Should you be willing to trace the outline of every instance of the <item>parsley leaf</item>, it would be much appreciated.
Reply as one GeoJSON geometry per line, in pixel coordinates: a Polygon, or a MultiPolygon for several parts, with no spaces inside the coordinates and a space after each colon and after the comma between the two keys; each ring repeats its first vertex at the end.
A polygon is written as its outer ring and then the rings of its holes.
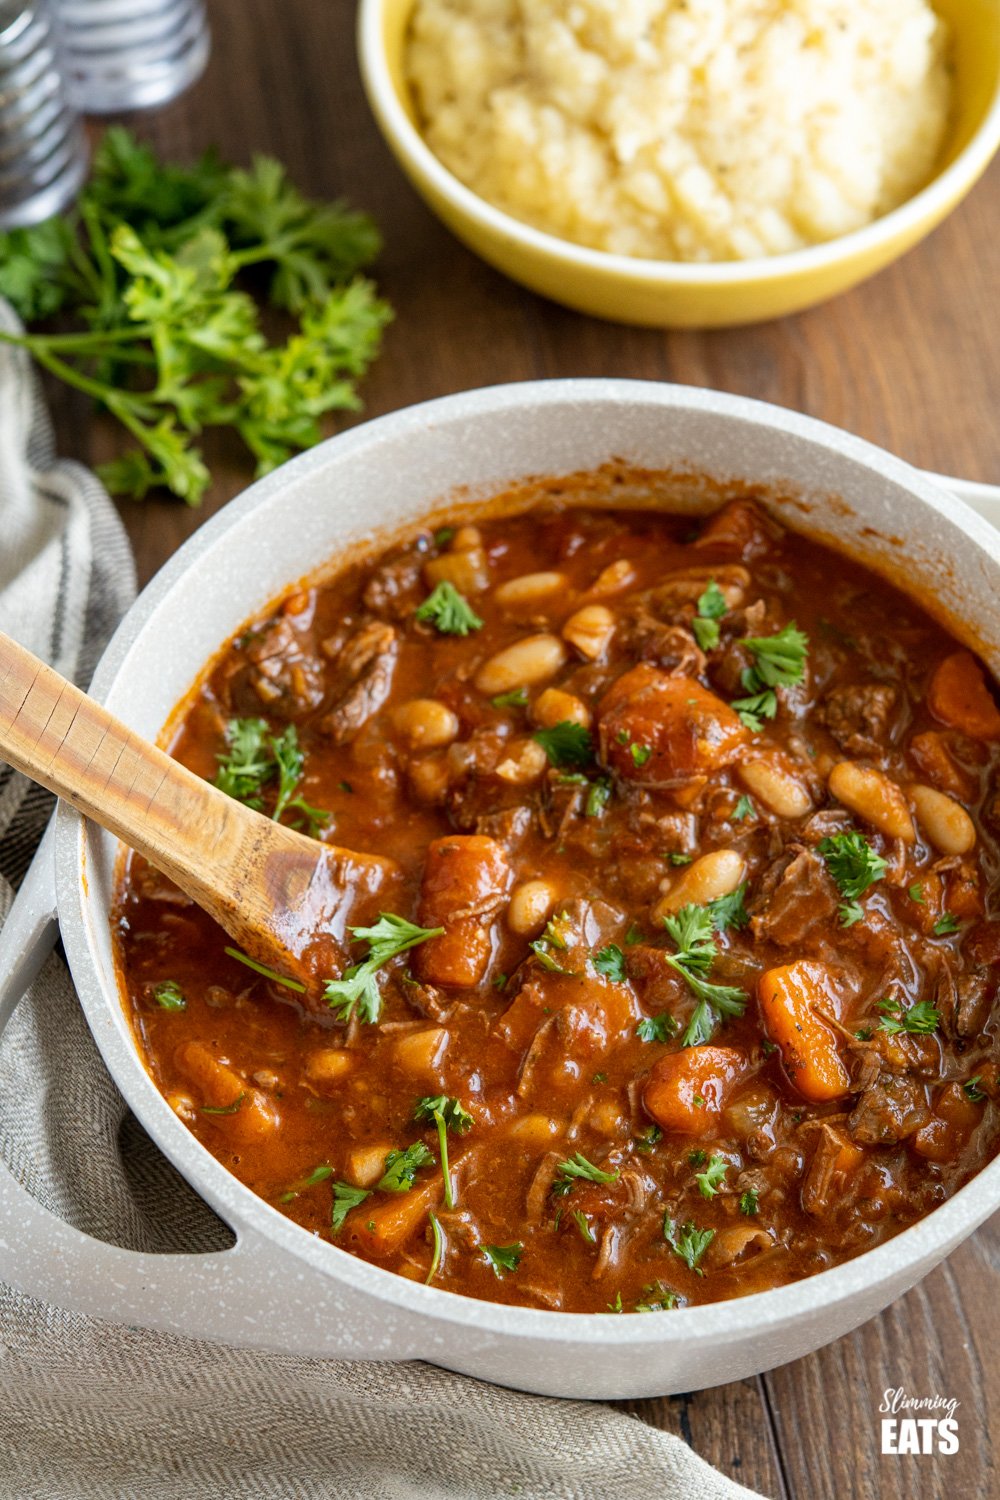
{"type": "Polygon", "coordinates": [[[279,1196],[278,1201],[282,1203],[291,1202],[303,1192],[332,1176],[333,1168],[327,1164],[320,1164],[304,1177],[297,1181],[279,1196]]]}
{"type": "Polygon", "coordinates": [[[369,928],[355,927],[350,929],[354,939],[368,942],[368,953],[365,960],[347,967],[340,979],[326,982],[324,993],[331,1007],[338,1012],[338,1020],[349,1022],[357,1009],[362,1020],[375,1023],[381,1013],[381,995],[376,976],[379,969],[392,958],[442,933],[443,927],[428,929],[422,928],[395,914],[381,912],[378,923],[369,928]]]}
{"type": "Polygon", "coordinates": [[[723,1015],[739,1016],[743,1014],[747,1003],[747,995],[742,989],[732,986],[712,984],[705,977],[717,957],[712,914],[706,907],[689,905],[665,919],[665,925],[678,950],[676,954],[666,955],[666,962],[682,976],[699,1002],[682,1036],[681,1045],[686,1047],[709,1041],[723,1015]]]}
{"type": "Polygon", "coordinates": [[[458,1099],[444,1096],[422,1098],[416,1105],[414,1117],[418,1121],[433,1121],[437,1129],[446,1207],[450,1209],[455,1206],[455,1202],[449,1162],[447,1135],[449,1130],[460,1135],[466,1133],[473,1125],[473,1116],[463,1107],[458,1099]]]}
{"type": "Polygon", "coordinates": [[[596,1244],[596,1238],[588,1220],[583,1211],[579,1209],[572,1209],[571,1215],[579,1231],[581,1236],[588,1244],[596,1244]]]}
{"type": "Polygon", "coordinates": [[[748,1189],[741,1194],[739,1202],[739,1209],[742,1214],[749,1216],[756,1216],[759,1210],[759,1197],[756,1189],[748,1189]]]}
{"type": "Polygon", "coordinates": [[[504,1246],[483,1244],[479,1246],[496,1275],[500,1279],[505,1273],[517,1272],[524,1249],[522,1242],[515,1242],[504,1246]]]}
{"type": "Polygon", "coordinates": [[[499,709],[510,707],[522,708],[527,706],[528,700],[528,690],[524,687],[520,687],[509,692],[498,695],[491,699],[491,703],[494,708],[499,709]]]}
{"type": "Polygon", "coordinates": [[[152,995],[155,1002],[161,1009],[172,1011],[182,1011],[186,1009],[186,999],[178,984],[171,980],[158,982],[153,988],[152,995]]]}
{"type": "Polygon", "coordinates": [[[953,934],[959,930],[960,924],[957,918],[950,912],[945,912],[935,923],[932,929],[933,936],[943,936],[953,934]]]}
{"type": "Polygon", "coordinates": [[[539,960],[544,968],[550,972],[565,974],[573,972],[563,967],[554,956],[552,950],[567,951],[568,945],[559,927],[559,917],[555,916],[549,919],[540,937],[530,942],[528,946],[539,960]]]}
{"type": "Polygon", "coordinates": [[[464,597],[451,582],[445,580],[437,584],[428,598],[416,609],[415,618],[418,622],[430,622],[439,633],[465,637],[471,631],[480,629],[484,623],[464,597]]]}
{"type": "Polygon", "coordinates": [[[340,1231],[349,1212],[358,1206],[370,1196],[370,1190],[363,1189],[343,1181],[338,1181],[333,1184],[332,1230],[335,1235],[340,1231]]]}
{"type": "Polygon", "coordinates": [[[607,806],[611,799],[612,793],[612,787],[609,780],[602,777],[592,782],[585,802],[584,813],[586,817],[592,817],[599,816],[607,806]]]}
{"type": "Polygon", "coordinates": [[[698,1264],[715,1235],[715,1231],[711,1229],[699,1230],[690,1219],[680,1229],[667,1212],[664,1217],[663,1228],[664,1238],[681,1260],[698,1275],[704,1275],[698,1264]]]}
{"type": "Polygon", "coordinates": [[[594,966],[598,973],[614,982],[620,983],[625,981],[626,977],[625,956],[621,948],[614,944],[609,944],[596,954],[593,960],[594,966]]]}
{"type": "Polygon", "coordinates": [[[826,863],[829,872],[845,899],[840,908],[841,925],[847,928],[863,918],[864,913],[857,899],[883,877],[888,867],[884,858],[878,854],[857,829],[824,837],[817,846],[826,863]]]}
{"type": "Polygon", "coordinates": [[[981,1082],[981,1074],[976,1074],[971,1077],[962,1085],[963,1091],[968,1099],[974,1103],[979,1103],[984,1102],[987,1096],[979,1086],[981,1082]]]}
{"type": "Polygon", "coordinates": [[[720,628],[718,622],[727,612],[726,599],[716,582],[713,578],[697,601],[697,615],[692,622],[692,629],[699,646],[703,651],[709,651],[718,645],[720,637],[720,628]]]}
{"type": "Polygon", "coordinates": [[[576,1181],[583,1180],[599,1184],[606,1184],[617,1180],[621,1172],[617,1167],[609,1173],[591,1163],[582,1153],[577,1152],[570,1158],[559,1163],[557,1170],[557,1179],[553,1190],[556,1195],[563,1195],[571,1190],[576,1181]]]}
{"type": "Polygon", "coordinates": [[[806,634],[797,628],[795,622],[791,622],[780,631],[770,636],[744,638],[742,643],[754,660],[752,671],[756,680],[751,689],[773,688],[779,685],[795,685],[803,680],[806,657],[809,643],[806,634]]]}
{"type": "Polygon", "coordinates": [[[676,1033],[678,1028],[677,1023],[673,1016],[665,1012],[653,1017],[644,1017],[637,1024],[635,1028],[635,1035],[644,1042],[651,1042],[664,1043],[676,1033]]]}
{"type": "Polygon", "coordinates": [[[645,766],[652,756],[653,751],[650,746],[636,743],[632,743],[629,748],[631,757],[634,764],[637,768],[641,768],[645,766]]]}
{"type": "Polygon", "coordinates": [[[218,756],[219,768],[214,785],[228,795],[257,810],[262,807],[262,790],[277,776],[279,785],[271,820],[279,822],[285,812],[291,809],[302,812],[309,834],[313,836],[330,821],[330,813],[312,806],[295,792],[303,773],[305,756],[299,745],[296,726],[291,724],[278,737],[272,734],[266,722],[258,717],[229,720],[224,731],[229,752],[218,756]]]}
{"type": "Polygon", "coordinates": [[[570,720],[564,720],[549,728],[544,728],[534,731],[533,738],[545,751],[550,763],[555,766],[585,766],[594,759],[594,746],[590,732],[582,725],[570,720]]]}
{"type": "Polygon", "coordinates": [[[751,818],[757,818],[756,810],[751,798],[746,794],[742,794],[738,799],[731,816],[734,821],[744,821],[751,818]]]}
{"type": "Polygon", "coordinates": [[[744,900],[748,884],[744,881],[730,894],[716,898],[708,903],[707,908],[711,915],[716,931],[723,932],[730,927],[739,930],[745,929],[749,924],[750,919],[745,907],[744,900]]]}
{"type": "Polygon", "coordinates": [[[764,720],[774,719],[777,712],[777,699],[773,689],[766,689],[738,700],[733,700],[731,706],[737,713],[744,726],[754,733],[759,732],[763,727],[764,720]]]}
{"type": "Polygon", "coordinates": [[[714,1197],[717,1193],[719,1185],[724,1181],[729,1164],[723,1157],[713,1154],[705,1171],[696,1173],[695,1176],[701,1195],[707,1199],[714,1197]]]}
{"type": "Polygon", "coordinates": [[[408,1191],[413,1187],[417,1172],[420,1168],[435,1164],[435,1158],[422,1141],[416,1141],[402,1151],[397,1149],[389,1152],[385,1159],[385,1171],[376,1185],[377,1190],[400,1193],[408,1191]]]}
{"type": "Polygon", "coordinates": [[[932,1034],[937,1030],[941,1019],[939,1012],[930,1001],[921,1001],[908,1008],[903,1008],[900,1002],[886,999],[879,1003],[879,1010],[883,1014],[878,1028],[892,1034],[903,1032],[914,1034],[932,1034]]]}
{"type": "Polygon", "coordinates": [[[676,1307],[679,1299],[677,1293],[658,1280],[643,1288],[643,1300],[635,1304],[634,1309],[635,1313],[651,1313],[662,1311],[671,1310],[676,1307]]]}
{"type": "Polygon", "coordinates": [[[908,887],[908,894],[911,900],[918,904],[922,905],[926,904],[926,898],[924,894],[922,883],[915,882],[908,887]]]}

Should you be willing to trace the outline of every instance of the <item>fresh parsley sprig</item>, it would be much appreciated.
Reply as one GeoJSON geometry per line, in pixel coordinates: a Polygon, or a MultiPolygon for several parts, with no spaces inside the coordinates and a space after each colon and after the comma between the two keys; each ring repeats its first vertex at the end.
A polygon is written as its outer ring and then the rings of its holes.
{"type": "Polygon", "coordinates": [[[582,1153],[576,1152],[573,1156],[559,1163],[552,1191],[555,1196],[562,1196],[570,1192],[577,1181],[583,1180],[598,1184],[606,1184],[616,1181],[620,1174],[620,1169],[616,1168],[608,1172],[591,1163],[582,1153]]]}
{"type": "Polygon", "coordinates": [[[677,953],[665,955],[665,960],[685,981],[698,1002],[681,1038],[681,1046],[687,1047],[709,1041],[724,1015],[741,1016],[747,1004],[747,994],[738,987],[714,984],[705,978],[718,954],[714,939],[715,923],[708,907],[689,905],[664,919],[664,925],[677,947],[677,953]]]}
{"type": "Polygon", "coordinates": [[[720,637],[719,620],[725,616],[728,608],[725,597],[713,578],[697,601],[697,615],[692,621],[692,629],[699,646],[703,651],[709,651],[718,645],[720,637]]]}
{"type": "Polygon", "coordinates": [[[710,1199],[716,1196],[720,1185],[724,1182],[729,1163],[720,1155],[712,1154],[704,1171],[696,1173],[695,1177],[701,1194],[705,1199],[710,1199]]]}
{"type": "Polygon", "coordinates": [[[330,820],[330,813],[311,805],[296,792],[303,774],[305,756],[299,744],[296,726],[290,723],[280,735],[273,734],[264,719],[248,717],[229,720],[224,731],[228,751],[217,756],[219,766],[214,785],[228,795],[257,810],[263,806],[263,789],[277,777],[279,785],[271,820],[278,821],[290,810],[301,814],[310,835],[315,836],[330,820]]]}
{"type": "Polygon", "coordinates": [[[941,1019],[940,1013],[931,1001],[920,1001],[909,1007],[903,1007],[900,1001],[887,998],[881,1001],[878,1007],[882,1017],[877,1028],[893,1035],[902,1032],[917,1035],[931,1035],[938,1029],[941,1019]]]}
{"type": "Polygon", "coordinates": [[[484,623],[466,599],[451,582],[445,580],[437,584],[425,601],[415,610],[415,619],[419,622],[432,624],[439,634],[466,636],[472,631],[480,629],[484,623]]]}
{"type": "Polygon", "coordinates": [[[455,1206],[453,1186],[451,1179],[447,1137],[449,1129],[458,1134],[465,1134],[474,1125],[473,1116],[463,1107],[458,1099],[446,1096],[421,1098],[414,1110],[414,1119],[418,1121],[433,1121],[437,1130],[444,1189],[445,1206],[450,1209],[455,1206]]]}
{"type": "Polygon", "coordinates": [[[888,865],[857,829],[828,836],[821,840],[817,847],[824,859],[830,874],[845,899],[838,910],[843,927],[851,926],[863,917],[864,913],[858,898],[884,877],[888,865]]]}
{"type": "Polygon", "coordinates": [[[421,1168],[435,1164],[435,1158],[423,1141],[417,1141],[402,1150],[396,1149],[389,1152],[385,1159],[383,1175],[376,1184],[376,1190],[397,1193],[408,1192],[414,1185],[417,1172],[421,1168]]]}
{"type": "Polygon", "coordinates": [[[551,764],[558,767],[584,767],[594,760],[594,746],[592,737],[586,727],[571,720],[564,720],[550,727],[536,730],[532,738],[543,747],[551,764]]]}
{"type": "Polygon", "coordinates": [[[322,420],[331,411],[357,409],[356,381],[374,358],[390,313],[371,283],[356,274],[377,254],[380,239],[371,221],[338,205],[312,202],[296,191],[277,162],[259,156],[248,171],[226,166],[211,154],[189,168],[163,164],[123,128],[108,130],[94,156],[92,175],[73,214],[0,236],[0,290],[30,325],[57,315],[75,325],[63,332],[0,333],[0,341],[24,347],[54,377],[91,397],[124,427],[137,446],[100,469],[112,491],[141,499],[151,487],[163,486],[191,504],[198,504],[210,479],[197,439],[206,427],[228,427],[238,434],[264,473],[322,436],[322,420]],[[252,268],[269,303],[292,314],[297,323],[284,342],[269,342],[256,300],[235,283],[252,268]]]}
{"type": "Polygon", "coordinates": [[[498,1278],[502,1278],[504,1274],[517,1272],[524,1249],[523,1243],[515,1242],[507,1245],[479,1245],[487,1261],[498,1278]]]}
{"type": "Polygon", "coordinates": [[[699,1268],[699,1263],[715,1235],[714,1229],[699,1229],[690,1219],[680,1228],[670,1216],[669,1211],[664,1215],[663,1228],[663,1236],[674,1252],[690,1269],[700,1276],[705,1273],[699,1268]]]}
{"type": "Polygon", "coordinates": [[[765,637],[748,637],[741,641],[754,663],[742,673],[742,683],[749,696],[734,701],[732,705],[746,726],[754,733],[762,728],[764,720],[773,719],[777,712],[776,686],[795,686],[803,680],[809,642],[806,634],[791,622],[780,631],[765,637]]]}
{"type": "Polygon", "coordinates": [[[383,912],[373,927],[351,927],[353,939],[368,942],[368,953],[365,959],[347,968],[340,979],[327,981],[324,996],[343,1022],[350,1021],[356,1010],[364,1022],[376,1023],[381,1012],[382,997],[377,978],[378,971],[391,959],[444,932],[443,928],[423,928],[396,914],[383,912]]]}

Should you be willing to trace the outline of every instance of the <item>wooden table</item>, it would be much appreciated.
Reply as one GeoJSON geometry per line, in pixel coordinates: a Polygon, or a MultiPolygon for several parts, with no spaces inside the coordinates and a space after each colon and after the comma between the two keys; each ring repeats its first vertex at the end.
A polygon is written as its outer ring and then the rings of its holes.
{"type": "MultiPolygon", "coordinates": [[[[930,241],[866,286],[814,312],[762,327],[729,332],[659,333],[604,324],[556,307],[514,286],[466,252],[425,210],[390,159],[366,107],[355,66],[351,0],[209,0],[216,50],[207,76],[187,98],[138,124],[165,154],[184,160],[212,143],[239,162],[259,150],[282,158],[299,185],[316,196],[344,196],[374,212],[387,240],[377,277],[398,314],[382,356],[364,387],[367,416],[466,387],[541,377],[611,375],[666,380],[740,392],[808,412],[856,432],[925,467],[972,478],[1000,480],[1000,353],[995,312],[1000,280],[1000,171],[998,167],[930,241]]],[[[997,1295],[1000,1219],[995,1219],[906,1297],[856,1333],[806,1359],[757,1378],[694,1394],[629,1404],[637,1417],[681,1434],[711,1464],[770,1497],[833,1500],[880,1495],[885,1500],[939,1500],[946,1492],[981,1497],[1000,1494],[1000,1465],[986,1416],[1000,1424],[1000,1299],[997,1295]],[[878,1405],[884,1388],[903,1386],[913,1395],[940,1394],[957,1398],[961,1447],[953,1457],[880,1457],[878,1405]]],[[[224,445],[208,450],[217,481],[200,511],[160,500],[122,506],[143,582],[196,527],[244,486],[249,476],[235,454],[224,445]]],[[[114,442],[84,404],[55,397],[61,451],[91,463],[108,456],[114,442]]]]}

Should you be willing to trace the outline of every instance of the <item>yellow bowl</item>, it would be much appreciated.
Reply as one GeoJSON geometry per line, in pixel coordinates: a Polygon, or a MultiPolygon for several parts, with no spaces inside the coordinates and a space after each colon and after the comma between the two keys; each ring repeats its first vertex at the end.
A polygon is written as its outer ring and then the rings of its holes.
{"type": "Polygon", "coordinates": [[[560,303],[603,318],[649,326],[682,327],[732,326],[767,320],[810,307],[858,283],[896,259],[936,227],[973,186],[1000,145],[1000,0],[936,0],[936,8],[950,22],[955,40],[955,99],[951,132],[940,170],[929,184],[900,207],[862,229],[823,244],[769,258],[709,264],[694,264],[634,258],[585,248],[536,229],[499,210],[464,186],[436,157],[421,137],[405,80],[404,47],[413,0],[361,0],[358,25],[359,55],[368,99],[384,137],[410,181],[441,220],[478,255],[514,279],[560,303]]]}

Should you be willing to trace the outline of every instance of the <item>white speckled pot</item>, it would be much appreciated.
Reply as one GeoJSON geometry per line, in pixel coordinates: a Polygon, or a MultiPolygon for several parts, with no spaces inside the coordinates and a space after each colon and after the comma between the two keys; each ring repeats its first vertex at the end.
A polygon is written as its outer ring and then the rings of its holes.
{"type": "MultiPolygon", "coordinates": [[[[395,1277],[307,1234],[241,1185],[191,1135],[157,1092],[137,1054],[113,969],[109,916],[116,841],[62,807],[0,941],[0,1023],[10,1012],[54,933],[53,842],[59,926],[86,1016],[109,1070],[148,1134],[236,1233],[234,1249],[205,1256],[150,1256],[99,1243],[52,1217],[0,1168],[0,1278],[34,1295],[110,1320],[316,1356],[423,1360],[527,1390],[576,1397],[642,1396],[709,1386],[792,1360],[854,1328],[910,1287],[1000,1206],[1000,1159],[922,1222],[855,1260],[785,1288],[655,1318],[562,1314],[486,1304],[395,1277]]],[[[350,543],[421,516],[460,484],[475,501],[527,475],[565,473],[599,465],[613,456],[652,469],[685,469],[779,486],[790,498],[777,503],[792,527],[833,541],[919,594],[935,596],[954,629],[1000,670],[1000,537],[985,521],[907,465],[846,434],[788,411],[711,392],[627,381],[563,381],[497,387],[430,402],[361,426],[316,448],[261,482],[204,526],[164,568],[126,617],[98,669],[93,689],[123,720],[152,739],[224,639],[286,587],[350,543]]]]}

